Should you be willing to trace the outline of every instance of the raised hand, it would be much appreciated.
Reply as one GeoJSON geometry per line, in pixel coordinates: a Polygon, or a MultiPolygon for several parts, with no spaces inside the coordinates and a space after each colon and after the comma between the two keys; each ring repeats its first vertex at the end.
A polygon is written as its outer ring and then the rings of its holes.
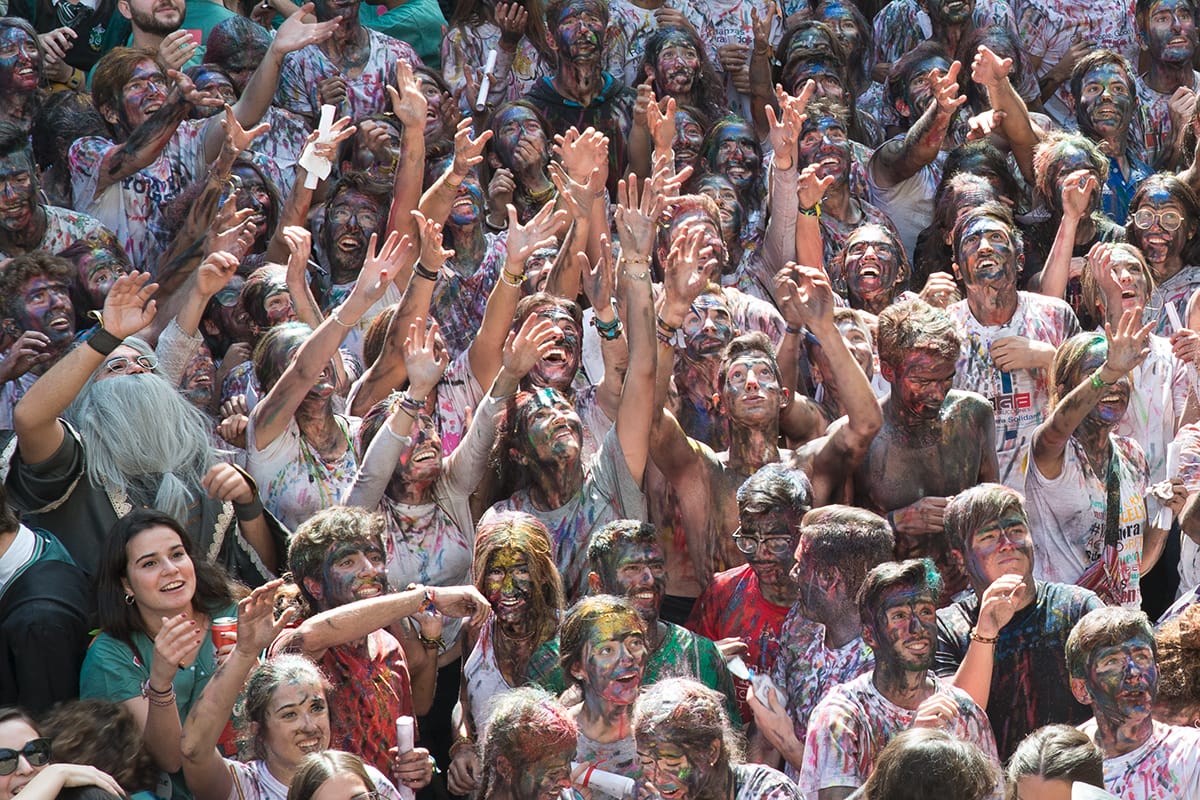
{"type": "Polygon", "coordinates": [[[270,123],[263,122],[247,131],[238,120],[231,105],[225,104],[223,116],[220,123],[225,134],[225,146],[234,153],[239,153],[249,149],[251,143],[258,137],[270,130],[270,123]]]}
{"type": "Polygon", "coordinates": [[[218,108],[225,105],[224,100],[213,92],[196,89],[194,82],[183,73],[175,69],[168,69],[168,76],[175,82],[175,89],[183,100],[195,107],[213,107],[218,108]]]}
{"type": "Polygon", "coordinates": [[[558,196],[566,206],[565,210],[571,218],[578,220],[588,219],[596,199],[595,195],[589,188],[590,180],[582,182],[577,182],[559,165],[555,163],[549,163],[548,170],[551,180],[558,192],[558,196]]]}
{"type": "Polygon", "coordinates": [[[648,83],[642,83],[636,87],[636,97],[633,110],[633,122],[635,126],[642,126],[647,125],[647,110],[650,105],[655,105],[657,101],[652,86],[648,83]]]}
{"type": "Polygon", "coordinates": [[[47,362],[53,354],[47,351],[50,343],[49,337],[39,331],[25,330],[10,348],[8,353],[0,363],[0,383],[5,383],[18,379],[36,366],[47,362]]]}
{"type": "Polygon", "coordinates": [[[675,116],[676,112],[676,103],[675,98],[669,95],[660,102],[651,104],[646,110],[646,119],[655,152],[672,150],[676,134],[675,116]]]}
{"type": "Polygon", "coordinates": [[[1015,574],[1005,574],[993,581],[981,598],[977,629],[978,633],[985,638],[995,638],[999,632],[1014,616],[1022,592],[1026,587],[1022,576],[1015,574]]]}
{"type": "Polygon", "coordinates": [[[438,325],[435,321],[427,326],[423,317],[417,317],[410,326],[409,332],[403,346],[403,356],[409,379],[410,393],[414,398],[422,399],[428,396],[441,379],[448,364],[448,353],[440,341],[438,325]]]}
{"type": "Polygon", "coordinates": [[[405,259],[409,257],[416,246],[409,236],[401,237],[397,231],[392,231],[382,245],[378,247],[378,234],[373,233],[370,238],[366,257],[362,269],[351,293],[351,297],[358,297],[367,303],[360,309],[364,312],[383,296],[391,279],[398,271],[405,259]]]}
{"type": "Polygon", "coordinates": [[[807,117],[804,111],[804,105],[813,90],[813,81],[807,81],[800,98],[792,98],[783,88],[781,84],[776,84],[775,91],[781,110],[780,114],[776,114],[774,107],[768,104],[765,109],[769,128],[769,135],[775,154],[775,164],[778,169],[785,170],[791,169],[795,162],[801,130],[807,117]]]}
{"type": "Polygon", "coordinates": [[[1122,302],[1122,288],[1117,280],[1113,266],[1112,247],[1109,243],[1098,242],[1091,247],[1086,258],[1087,267],[1093,276],[1105,299],[1106,307],[1114,309],[1119,308],[1122,302]]]}
{"type": "Polygon", "coordinates": [[[427,219],[418,209],[411,212],[416,222],[420,241],[419,263],[424,267],[435,273],[439,271],[446,261],[455,256],[455,250],[444,249],[443,224],[431,219],[427,219]]]}
{"type": "Polygon", "coordinates": [[[428,102],[423,93],[411,65],[406,60],[397,60],[396,73],[396,86],[386,86],[394,114],[406,129],[424,130],[428,106],[428,102]]]}
{"type": "Polygon", "coordinates": [[[507,242],[506,269],[516,275],[523,274],[526,262],[533,253],[539,249],[554,246],[558,242],[555,233],[566,221],[568,213],[564,210],[555,210],[553,203],[546,203],[524,226],[519,223],[515,208],[511,205],[507,206],[509,224],[507,242]]]}
{"type": "Polygon", "coordinates": [[[289,257],[287,265],[288,285],[292,285],[295,282],[303,282],[307,280],[307,273],[312,244],[312,234],[308,229],[300,226],[285,226],[282,232],[282,236],[289,252],[289,257]]]}
{"type": "Polygon", "coordinates": [[[955,60],[945,73],[936,72],[932,82],[932,99],[936,103],[939,112],[948,115],[955,113],[967,100],[966,95],[959,95],[959,86],[957,79],[962,67],[961,62],[955,60]]]}
{"type": "Polygon", "coordinates": [[[296,612],[294,607],[287,607],[276,621],[274,614],[274,602],[277,589],[285,582],[277,578],[253,590],[250,595],[239,601],[237,611],[237,638],[234,650],[256,657],[269,647],[292,620],[296,612]]]}
{"type": "Polygon", "coordinates": [[[229,252],[240,259],[252,243],[256,227],[251,218],[256,214],[253,208],[237,209],[237,198],[235,193],[231,193],[219,207],[210,224],[204,242],[204,253],[205,257],[219,251],[229,252]]]}
{"type": "Polygon", "coordinates": [[[507,3],[501,2],[495,5],[495,23],[501,32],[500,43],[510,50],[515,50],[525,33],[529,18],[528,11],[518,2],[507,3]]]}
{"type": "Polygon", "coordinates": [[[572,126],[564,135],[555,135],[554,152],[570,176],[576,180],[588,180],[593,191],[599,191],[606,183],[608,175],[608,137],[592,128],[588,128],[582,133],[572,126]],[[600,170],[600,174],[596,175],[596,170],[600,170]]]}
{"type": "Polygon", "coordinates": [[[971,75],[973,81],[982,86],[989,87],[998,85],[1008,79],[1013,63],[1013,58],[1002,58],[985,45],[980,45],[972,62],[971,75]]]}
{"type": "Polygon", "coordinates": [[[45,33],[39,34],[38,38],[48,58],[64,60],[68,51],[73,47],[73,43],[77,36],[76,32],[71,27],[63,26],[45,33]]]}
{"type": "Polygon", "coordinates": [[[168,74],[183,67],[194,55],[198,46],[187,29],[180,29],[166,35],[159,45],[158,54],[161,61],[168,69],[168,74]]]}
{"type": "Polygon", "coordinates": [[[649,257],[652,251],[657,221],[665,207],[665,201],[662,195],[654,189],[652,182],[645,182],[639,199],[637,175],[631,173],[628,180],[620,180],[618,187],[618,203],[614,215],[623,258],[649,257]]]}
{"type": "Polygon", "coordinates": [[[699,223],[687,222],[679,228],[669,250],[664,269],[664,291],[666,302],[678,308],[686,309],[709,285],[709,277],[716,264],[712,246],[707,243],[707,229],[699,223]]]}
{"type": "Polygon", "coordinates": [[[1064,214],[1076,220],[1080,219],[1090,213],[1092,206],[1092,197],[1100,190],[1094,173],[1088,170],[1076,170],[1068,175],[1063,182],[1062,192],[1061,196],[1064,214]]]}
{"type": "Polygon", "coordinates": [[[211,498],[222,502],[227,501],[240,504],[253,502],[255,490],[242,472],[230,464],[219,462],[210,467],[201,481],[201,485],[211,498]]]}
{"type": "Polygon", "coordinates": [[[1144,326],[1139,325],[1142,315],[1141,307],[1124,310],[1115,332],[1110,324],[1105,324],[1105,331],[1108,342],[1108,353],[1103,366],[1123,376],[1142,363],[1149,353],[1148,335],[1155,325],[1153,320],[1144,326]]]}
{"type": "Polygon", "coordinates": [[[487,142],[492,138],[492,133],[489,129],[473,139],[471,133],[473,121],[469,118],[459,121],[454,138],[454,155],[451,170],[454,175],[461,179],[465,178],[469,174],[471,169],[483,161],[483,152],[487,142]]]}
{"type": "MultiPolygon", "coordinates": [[[[498,168],[493,174],[487,188],[488,199],[490,214],[493,215],[503,210],[513,201],[516,185],[512,171],[506,168],[498,168]]],[[[494,215],[488,218],[495,219],[494,215]]]]}
{"type": "Polygon", "coordinates": [[[194,663],[206,633],[197,622],[186,614],[180,614],[170,618],[162,617],[162,626],[154,639],[153,659],[151,665],[151,686],[157,689],[163,689],[171,684],[178,670],[185,669],[194,663]]]}
{"type": "Polygon", "coordinates": [[[797,327],[804,324],[810,328],[823,327],[827,329],[833,325],[834,294],[828,277],[822,269],[789,262],[777,277],[776,282],[779,293],[781,308],[786,320],[797,327]]]}
{"type": "Polygon", "coordinates": [[[600,235],[600,248],[601,256],[593,264],[584,253],[576,253],[576,260],[580,267],[581,285],[585,295],[593,308],[610,308],[615,294],[616,279],[614,262],[610,256],[611,248],[608,233],[600,235]]]}
{"type": "Polygon", "coordinates": [[[802,208],[810,209],[823,199],[828,189],[836,179],[834,175],[828,175],[823,177],[817,176],[820,169],[820,164],[810,164],[799,173],[797,180],[797,190],[799,203],[802,208]]]}
{"type": "Polygon", "coordinates": [[[510,332],[506,339],[502,357],[502,363],[505,370],[519,382],[542,357],[556,346],[559,338],[559,330],[553,321],[532,314],[527,317],[518,331],[510,332]]]}
{"type": "Polygon", "coordinates": [[[151,298],[158,288],[158,284],[150,281],[150,273],[134,271],[117,278],[106,297],[102,314],[103,328],[117,337],[122,339],[135,334],[150,324],[154,319],[157,310],[156,301],[151,298]]]}
{"type": "Polygon", "coordinates": [[[195,283],[196,291],[202,296],[211,297],[224,288],[235,273],[240,263],[238,258],[232,254],[224,251],[218,251],[208,255],[201,263],[197,269],[195,283]]]}
{"type": "Polygon", "coordinates": [[[306,16],[315,15],[315,4],[306,3],[290,16],[276,30],[270,47],[284,54],[299,50],[308,45],[322,42],[330,38],[336,31],[340,22],[336,19],[323,22],[310,23],[305,21],[306,16]]]}

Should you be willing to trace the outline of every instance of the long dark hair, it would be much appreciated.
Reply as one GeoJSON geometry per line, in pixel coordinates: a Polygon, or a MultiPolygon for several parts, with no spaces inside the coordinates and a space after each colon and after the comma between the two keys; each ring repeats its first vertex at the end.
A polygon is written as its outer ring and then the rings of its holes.
{"type": "Polygon", "coordinates": [[[101,626],[105,633],[133,648],[133,633],[138,632],[150,635],[135,604],[127,604],[121,579],[126,576],[129,563],[126,551],[127,544],[140,533],[155,527],[165,527],[176,533],[193,564],[196,580],[196,588],[192,603],[193,607],[210,614],[225,608],[235,601],[234,586],[223,569],[204,558],[197,558],[194,545],[189,534],[173,517],[154,509],[136,509],[116,522],[108,533],[96,578],[97,605],[101,626]]]}

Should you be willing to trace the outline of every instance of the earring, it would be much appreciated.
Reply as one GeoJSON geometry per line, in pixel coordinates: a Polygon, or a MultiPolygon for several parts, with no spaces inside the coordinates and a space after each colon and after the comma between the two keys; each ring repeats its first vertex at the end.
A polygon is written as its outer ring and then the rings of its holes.
{"type": "Polygon", "coordinates": [[[126,605],[132,606],[135,602],[135,597],[131,594],[126,594],[124,597],[124,601],[126,605]]]}

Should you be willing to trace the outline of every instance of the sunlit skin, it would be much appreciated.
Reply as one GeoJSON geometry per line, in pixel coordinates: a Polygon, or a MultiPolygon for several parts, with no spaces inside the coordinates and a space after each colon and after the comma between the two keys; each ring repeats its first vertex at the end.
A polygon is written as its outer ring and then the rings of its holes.
{"type": "Polygon", "coordinates": [[[427,105],[425,134],[427,139],[432,141],[432,137],[442,131],[444,126],[443,111],[443,106],[449,98],[443,92],[440,86],[432,79],[427,76],[418,75],[422,95],[425,97],[427,105]]]}
{"type": "Polygon", "coordinates": [[[551,348],[543,353],[528,374],[528,381],[533,386],[553,388],[563,392],[571,391],[572,383],[578,371],[581,356],[582,338],[581,331],[572,314],[557,305],[540,309],[536,313],[539,318],[553,322],[559,331],[559,335],[551,348]]]}
{"type": "Polygon", "coordinates": [[[956,372],[956,360],[931,349],[921,349],[905,353],[899,364],[894,367],[882,365],[884,376],[891,384],[892,389],[890,402],[898,420],[908,424],[918,424],[939,419],[956,372]]]}
{"type": "Polygon", "coordinates": [[[268,768],[275,777],[286,784],[307,755],[327,749],[330,741],[330,722],[328,706],[323,688],[318,683],[283,683],[274,693],[268,702],[265,720],[260,731],[258,723],[251,723],[251,733],[259,736],[268,768]]]}
{"type": "Polygon", "coordinates": [[[134,597],[137,608],[144,620],[153,623],[150,627],[156,632],[163,619],[190,612],[196,588],[195,567],[178,534],[169,528],[154,525],[133,536],[125,545],[127,564],[121,583],[125,593],[134,597]]]}
{"type": "MultiPolygon", "coordinates": [[[[712,174],[702,178],[696,190],[698,194],[710,197],[717,204],[720,224],[717,236],[709,234],[706,244],[714,249],[714,253],[720,253],[720,262],[723,266],[721,272],[727,274],[735,272],[742,259],[742,247],[739,241],[742,225],[745,218],[745,210],[737,190],[727,178],[718,174],[712,174]]],[[[703,214],[695,214],[692,218],[709,228],[713,228],[710,218],[703,214]]]]}
{"type": "Polygon", "coordinates": [[[548,20],[552,29],[551,45],[558,55],[558,67],[552,79],[555,89],[563,96],[587,106],[600,90],[605,31],[609,21],[607,9],[593,0],[575,0],[562,7],[557,20],[548,20]]]}
{"type": "MultiPolygon", "coordinates": [[[[668,243],[675,241],[686,227],[703,227],[704,238],[703,245],[712,248],[715,262],[706,276],[711,282],[718,283],[722,273],[733,268],[731,255],[726,246],[724,236],[724,224],[720,210],[722,200],[718,199],[723,192],[715,187],[709,189],[705,185],[712,176],[707,176],[699,188],[700,192],[712,197],[718,206],[718,217],[714,218],[705,209],[693,207],[676,213],[670,220],[666,242],[660,241],[656,246],[656,252],[660,263],[665,263],[668,256],[668,243]]],[[[718,180],[723,188],[730,189],[730,183],[721,176],[718,180]]],[[[735,207],[730,206],[732,214],[735,207]]]]}
{"type": "Polygon", "coordinates": [[[655,650],[661,637],[661,632],[658,628],[659,615],[666,588],[666,563],[662,548],[655,542],[619,542],[611,555],[611,575],[599,589],[626,596],[638,611],[647,627],[650,649],[655,650]]]}
{"type": "Polygon", "coordinates": [[[682,328],[685,340],[684,357],[691,361],[709,360],[717,356],[719,365],[719,357],[723,349],[735,335],[733,319],[723,296],[718,294],[702,294],[694,300],[685,316],[682,328]]]}
{"type": "Polygon", "coordinates": [[[760,539],[760,543],[753,552],[745,557],[758,579],[760,591],[768,602],[781,606],[790,606],[797,596],[796,585],[792,573],[799,534],[799,521],[793,512],[773,510],[763,513],[742,512],[740,516],[741,536],[760,539]],[[778,544],[782,549],[777,555],[771,544],[778,544]]]}
{"type": "Polygon", "coordinates": [[[851,158],[850,141],[844,128],[836,119],[826,116],[807,119],[802,128],[799,143],[799,153],[798,169],[802,170],[809,165],[819,164],[817,175],[822,178],[831,176],[835,178],[835,183],[844,183],[848,181],[851,158]]]}
{"type": "Polygon", "coordinates": [[[629,706],[636,700],[640,688],[647,649],[641,626],[623,614],[614,613],[601,617],[594,622],[582,652],[582,662],[573,668],[574,677],[583,682],[584,704],[598,715],[607,704],[629,706]]]}
{"type": "Polygon", "coordinates": [[[677,173],[687,166],[695,167],[699,158],[704,136],[704,130],[699,121],[685,111],[676,111],[675,117],[676,133],[673,145],[675,156],[675,167],[677,173]]]}
{"type": "Polygon", "coordinates": [[[1113,63],[1104,63],[1094,67],[1084,75],[1077,101],[1077,120],[1082,131],[1093,139],[1109,142],[1122,147],[1113,154],[1123,156],[1123,145],[1128,134],[1135,103],[1132,82],[1123,68],[1113,63]]]}
{"type": "Polygon", "coordinates": [[[897,283],[900,276],[901,256],[888,234],[877,225],[867,224],[855,231],[847,241],[844,259],[844,278],[852,306],[877,314],[890,305],[898,287],[897,283]]]}
{"type": "MultiPolygon", "coordinates": [[[[1122,249],[1111,251],[1111,270],[1113,278],[1122,290],[1121,306],[1119,310],[1114,309],[1116,317],[1119,321],[1120,314],[1127,310],[1144,308],[1149,295],[1147,276],[1141,262],[1132,254],[1122,249]]],[[[1102,300],[1099,305],[1100,318],[1104,318],[1105,311],[1102,300]]]]}
{"type": "Polygon", "coordinates": [[[411,444],[400,454],[393,473],[392,486],[389,495],[401,502],[414,505],[419,503],[432,501],[431,494],[434,485],[443,473],[442,452],[442,440],[436,424],[432,417],[423,412],[418,414],[410,430],[411,444]]]}
{"type": "Polygon", "coordinates": [[[1148,47],[1152,59],[1169,64],[1191,63],[1196,44],[1196,32],[1194,8],[1191,0],[1160,0],[1151,5],[1146,16],[1146,28],[1142,36],[1148,47]]]}
{"type": "Polygon", "coordinates": [[[1151,226],[1144,230],[1134,225],[1133,241],[1142,251],[1157,281],[1161,282],[1177,274],[1184,267],[1182,255],[1184,247],[1195,231],[1197,223],[1189,217],[1182,203],[1172,197],[1170,193],[1160,187],[1152,187],[1135,207],[1130,209],[1131,219],[1140,209],[1149,209],[1161,214],[1171,212],[1179,214],[1184,223],[1174,232],[1165,230],[1160,217],[1155,219],[1151,226]]]}
{"type": "Polygon", "coordinates": [[[270,327],[287,322],[296,321],[297,318],[291,295],[284,281],[268,279],[268,286],[263,303],[267,320],[270,327]]]}
{"type": "Polygon", "coordinates": [[[165,104],[169,85],[166,77],[162,70],[154,61],[148,59],[138,63],[130,78],[122,88],[120,106],[108,120],[117,125],[126,136],[141,125],[165,104]]]}
{"type": "Polygon", "coordinates": [[[539,469],[559,471],[568,466],[577,466],[582,447],[582,425],[572,403],[560,393],[552,389],[544,388],[534,393],[518,412],[526,417],[527,441],[521,444],[527,465],[532,466],[536,464],[539,469]]]}
{"type": "MultiPolygon", "coordinates": [[[[44,768],[31,765],[23,754],[18,757],[16,769],[8,775],[0,775],[0,800],[10,800],[44,768]]],[[[21,719],[10,719],[0,724],[0,748],[8,748],[14,750],[20,750],[29,742],[40,737],[38,732],[21,719]]]]}
{"type": "Polygon", "coordinates": [[[680,424],[688,435],[718,450],[728,447],[728,422],[725,415],[719,412],[714,397],[717,388],[724,347],[738,334],[723,294],[706,293],[696,297],[685,316],[681,328],[684,338],[684,348],[675,360],[673,373],[675,384],[679,391],[679,399],[674,411],[680,424]]]}
{"type": "Polygon", "coordinates": [[[983,324],[1002,324],[1008,321],[1016,310],[1018,299],[1016,283],[1019,267],[1016,245],[1011,229],[1001,221],[987,216],[981,216],[972,220],[962,232],[957,248],[957,269],[966,287],[968,305],[974,317],[983,324]]]}
{"type": "Polygon", "coordinates": [[[531,753],[521,753],[522,765],[520,770],[513,770],[508,759],[504,759],[497,768],[508,785],[498,792],[498,796],[504,796],[506,788],[508,800],[560,800],[560,792],[571,787],[571,763],[575,756],[575,748],[573,744],[569,749],[555,750],[545,753],[539,758],[526,762],[526,757],[532,757],[531,753]]]}
{"type": "MultiPolygon", "coordinates": [[[[1105,392],[1076,429],[1074,435],[1081,443],[1098,474],[1105,474],[1102,468],[1106,468],[1109,450],[1107,444],[1109,435],[1124,416],[1128,407],[1132,386],[1128,375],[1124,375],[1115,384],[1105,388],[1105,392]]],[[[1075,376],[1076,384],[1085,380],[1104,364],[1107,356],[1107,343],[1102,339],[1092,343],[1080,364],[1075,376]]],[[[1065,396],[1066,392],[1060,390],[1060,396],[1065,396]]],[[[1068,391],[1073,387],[1064,387],[1068,391]]]]}
{"type": "MultiPolygon", "coordinates": [[[[846,346],[869,380],[875,375],[873,340],[871,332],[862,325],[848,318],[837,322],[837,327],[846,346]]],[[[810,358],[813,380],[823,387],[821,404],[825,407],[829,421],[837,419],[845,414],[840,398],[837,383],[826,378],[833,373],[821,344],[810,344],[810,358]]]]}
{"type": "Polygon", "coordinates": [[[1011,509],[998,519],[984,524],[972,535],[966,558],[966,564],[974,589],[980,596],[997,579],[1005,575],[1020,575],[1025,578],[1028,586],[1032,587],[1033,547],[1027,518],[1016,509],[1011,509]]]}
{"type": "Polygon", "coordinates": [[[1152,641],[1138,634],[1130,639],[1115,645],[1097,647],[1089,654],[1085,678],[1071,678],[1072,689],[1077,699],[1092,706],[1097,724],[1096,740],[1108,758],[1136,749],[1151,735],[1153,722],[1152,711],[1157,692],[1158,676],[1152,641]]]}
{"type": "Polygon", "coordinates": [[[936,597],[929,592],[909,586],[898,585],[884,592],[872,614],[872,623],[863,627],[863,640],[874,649],[876,661],[873,679],[875,687],[893,702],[906,708],[916,708],[928,695],[932,689],[927,672],[933,665],[937,640],[936,597]]]}
{"type": "Polygon", "coordinates": [[[509,546],[498,549],[489,559],[485,576],[483,593],[492,607],[496,617],[496,621],[506,633],[522,635],[526,632],[533,588],[527,555],[517,548],[509,546]]]}
{"type": "Polygon", "coordinates": [[[727,368],[724,390],[722,394],[722,404],[729,415],[743,425],[754,425],[769,417],[777,417],[780,408],[786,401],[786,396],[774,367],[768,357],[747,353],[734,360],[727,368]]]}
{"type": "Polygon", "coordinates": [[[1017,800],[1072,800],[1072,781],[1064,778],[1045,778],[1034,775],[1027,775],[1019,778],[1017,782],[1017,800]]]}
{"type": "Polygon", "coordinates": [[[322,578],[319,582],[311,577],[305,578],[306,585],[323,610],[338,607],[354,601],[382,595],[388,593],[388,585],[385,555],[377,542],[351,541],[335,543],[325,557],[322,572],[322,578]]]}
{"type": "MultiPolygon", "coordinates": [[[[1083,149],[1070,143],[1062,144],[1054,157],[1052,164],[1048,165],[1048,170],[1056,170],[1054,183],[1053,190],[1053,197],[1047,199],[1057,215],[1062,216],[1062,196],[1065,183],[1072,174],[1080,170],[1089,171],[1099,187],[1102,183],[1091,159],[1083,149]]],[[[1100,197],[1098,192],[1093,192],[1089,199],[1089,206],[1084,216],[1080,221],[1081,227],[1086,223],[1090,223],[1088,216],[1099,208],[1100,197]]]]}

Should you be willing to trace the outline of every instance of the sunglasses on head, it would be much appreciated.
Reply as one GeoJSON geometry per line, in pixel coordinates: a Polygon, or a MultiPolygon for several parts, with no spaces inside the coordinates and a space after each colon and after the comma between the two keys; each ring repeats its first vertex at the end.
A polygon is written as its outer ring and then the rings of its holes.
{"type": "Polygon", "coordinates": [[[28,742],[19,750],[8,748],[0,748],[0,776],[9,775],[16,771],[20,757],[23,756],[31,766],[38,767],[43,766],[49,763],[51,752],[51,741],[46,738],[38,738],[28,742]]]}

